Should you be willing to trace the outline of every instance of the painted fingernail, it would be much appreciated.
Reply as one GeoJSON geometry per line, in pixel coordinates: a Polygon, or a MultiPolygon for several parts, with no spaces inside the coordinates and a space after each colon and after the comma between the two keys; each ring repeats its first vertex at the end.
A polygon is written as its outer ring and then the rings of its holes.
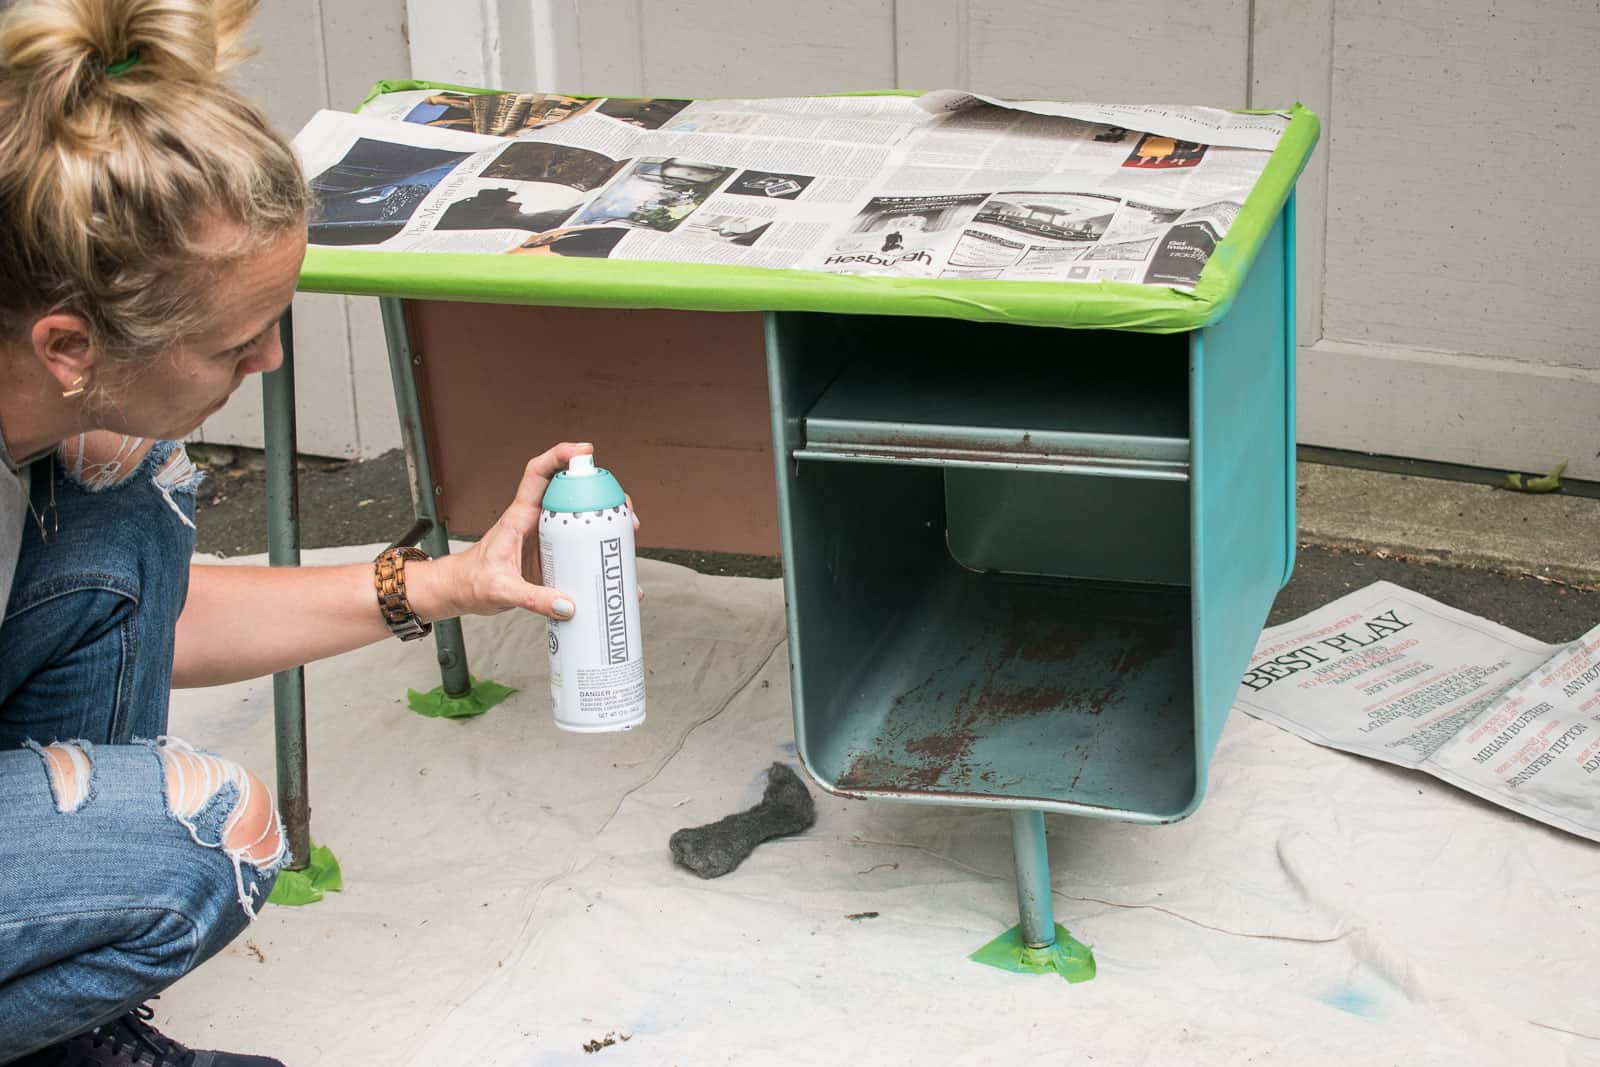
{"type": "Polygon", "coordinates": [[[557,616],[564,619],[572,617],[575,611],[575,606],[573,602],[563,597],[557,597],[553,603],[553,610],[557,616]]]}

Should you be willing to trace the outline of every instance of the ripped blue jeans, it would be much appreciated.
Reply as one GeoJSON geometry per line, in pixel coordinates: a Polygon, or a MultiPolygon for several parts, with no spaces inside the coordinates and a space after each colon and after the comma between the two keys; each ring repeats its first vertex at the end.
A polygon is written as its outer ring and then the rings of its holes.
{"type": "Polygon", "coordinates": [[[196,476],[178,444],[157,444],[133,470],[72,470],[57,456],[33,466],[32,503],[40,519],[29,518],[10,599],[0,624],[0,1064],[114,1018],[170,984],[228,944],[261,906],[285,857],[274,810],[267,856],[227,847],[224,835],[254,781],[233,765],[165,738],[176,623],[187,593],[196,476]]]}

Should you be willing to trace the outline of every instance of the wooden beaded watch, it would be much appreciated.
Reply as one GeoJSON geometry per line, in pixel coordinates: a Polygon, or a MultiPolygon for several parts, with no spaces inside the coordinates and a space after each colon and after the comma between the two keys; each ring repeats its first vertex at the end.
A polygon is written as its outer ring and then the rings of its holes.
{"type": "Polygon", "coordinates": [[[414,545],[433,525],[426,519],[421,519],[401,539],[378,555],[374,567],[374,581],[380,613],[391,632],[403,641],[417,640],[431,633],[432,624],[424,622],[412,609],[407,595],[405,579],[405,564],[411,560],[429,560],[429,556],[414,545]]]}

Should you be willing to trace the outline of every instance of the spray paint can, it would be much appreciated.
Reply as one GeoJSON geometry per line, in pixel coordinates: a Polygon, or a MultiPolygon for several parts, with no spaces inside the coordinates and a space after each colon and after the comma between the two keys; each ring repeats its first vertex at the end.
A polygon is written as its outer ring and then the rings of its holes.
{"type": "Polygon", "coordinates": [[[578,455],[554,478],[545,493],[539,528],[543,584],[563,592],[576,605],[572,619],[549,622],[550,673],[555,723],[559,728],[580,732],[602,732],[632,729],[646,719],[645,680],[632,514],[619,482],[606,470],[595,468],[592,455],[578,455]]]}

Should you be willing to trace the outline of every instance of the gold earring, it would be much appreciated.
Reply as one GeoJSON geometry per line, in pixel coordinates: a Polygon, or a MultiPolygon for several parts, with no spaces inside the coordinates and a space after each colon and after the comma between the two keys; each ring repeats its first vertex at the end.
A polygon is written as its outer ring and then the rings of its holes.
{"type": "Polygon", "coordinates": [[[86,391],[86,387],[81,384],[85,381],[85,376],[79,375],[72,384],[73,388],[63,391],[61,395],[64,399],[77,397],[86,391]]]}

